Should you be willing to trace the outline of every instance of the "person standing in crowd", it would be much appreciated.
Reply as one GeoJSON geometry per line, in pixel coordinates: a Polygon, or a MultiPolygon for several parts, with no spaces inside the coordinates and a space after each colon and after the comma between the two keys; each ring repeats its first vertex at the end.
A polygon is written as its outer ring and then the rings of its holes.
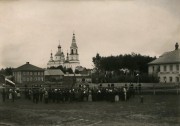
{"type": "Polygon", "coordinates": [[[115,92],[115,102],[119,102],[119,96],[118,89],[116,89],[115,92]]]}
{"type": "Polygon", "coordinates": [[[92,91],[92,101],[97,101],[97,89],[95,87],[92,91]]]}
{"type": "Polygon", "coordinates": [[[55,89],[51,89],[51,97],[54,104],[56,99],[55,89]]]}
{"type": "Polygon", "coordinates": [[[58,89],[57,92],[57,103],[59,103],[61,99],[61,89],[58,89]]]}
{"type": "Polygon", "coordinates": [[[12,100],[12,89],[9,89],[9,100],[12,100]]]}
{"type": "Polygon", "coordinates": [[[12,102],[14,102],[16,93],[15,89],[13,89],[12,92],[12,102]]]}
{"type": "Polygon", "coordinates": [[[133,96],[134,98],[134,87],[133,83],[130,83],[129,88],[129,97],[133,96]]]}
{"type": "Polygon", "coordinates": [[[97,91],[97,100],[99,101],[103,100],[101,98],[101,90],[99,88],[97,91]]]}
{"type": "Polygon", "coordinates": [[[35,102],[35,88],[33,84],[32,86],[32,98],[34,104],[35,102]]]}
{"type": "Polygon", "coordinates": [[[48,97],[49,99],[48,95],[48,91],[46,90],[45,89],[44,98],[46,105],[48,102],[48,97]]]}
{"type": "Polygon", "coordinates": [[[74,101],[75,93],[74,94],[74,89],[70,90],[69,91],[69,101],[72,102],[74,101]]]}
{"type": "Polygon", "coordinates": [[[25,99],[28,99],[28,89],[26,83],[24,86],[24,91],[25,99]]]}
{"type": "Polygon", "coordinates": [[[32,98],[32,90],[30,88],[28,91],[27,97],[30,101],[32,98]]]}
{"type": "Polygon", "coordinates": [[[41,84],[39,91],[39,97],[41,103],[43,99],[43,89],[41,84]]]}
{"type": "Polygon", "coordinates": [[[38,104],[39,98],[39,90],[37,85],[36,84],[33,90],[33,102],[37,104],[38,104]]]}
{"type": "Polygon", "coordinates": [[[88,94],[86,90],[84,88],[83,95],[83,101],[88,101],[88,94]]]}
{"type": "Polygon", "coordinates": [[[12,100],[13,103],[15,98],[15,93],[14,89],[9,89],[9,99],[12,100]]]}
{"type": "Polygon", "coordinates": [[[143,103],[144,101],[144,97],[142,96],[140,96],[140,102],[143,103]]]}
{"type": "Polygon", "coordinates": [[[92,102],[92,92],[93,91],[89,90],[88,95],[88,101],[91,102],[92,102]]]}
{"type": "Polygon", "coordinates": [[[58,103],[58,89],[55,89],[54,92],[55,97],[54,95],[55,98],[55,102],[58,103]]]}
{"type": "Polygon", "coordinates": [[[114,102],[115,100],[115,95],[113,87],[112,89],[108,90],[110,91],[109,96],[110,94],[110,102],[114,102]]]}
{"type": "Polygon", "coordinates": [[[125,82],[125,86],[124,86],[126,89],[126,91],[128,87],[126,83],[125,82]]]}
{"type": "Polygon", "coordinates": [[[78,93],[79,95],[78,90],[78,89],[75,89],[75,101],[78,101],[79,97],[78,93]]]}
{"type": "Polygon", "coordinates": [[[123,88],[124,98],[125,102],[127,99],[127,92],[126,88],[123,88]]]}
{"type": "Polygon", "coordinates": [[[51,102],[52,98],[52,91],[51,86],[49,86],[48,93],[49,98],[49,102],[51,102]]]}
{"type": "Polygon", "coordinates": [[[5,86],[3,83],[2,94],[2,98],[4,103],[5,101],[6,97],[6,93],[5,89],[6,91],[5,86]]]}
{"type": "Polygon", "coordinates": [[[20,89],[18,87],[16,90],[17,94],[17,98],[20,99],[21,98],[20,89]]]}
{"type": "Polygon", "coordinates": [[[138,86],[139,94],[141,94],[141,84],[140,82],[138,86]]]}

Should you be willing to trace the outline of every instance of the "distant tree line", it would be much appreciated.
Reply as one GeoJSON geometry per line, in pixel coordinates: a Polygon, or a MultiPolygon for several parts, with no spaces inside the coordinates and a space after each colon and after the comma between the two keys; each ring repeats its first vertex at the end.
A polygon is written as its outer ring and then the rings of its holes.
{"type": "Polygon", "coordinates": [[[129,69],[131,71],[140,71],[142,73],[148,73],[148,63],[156,59],[156,57],[145,56],[138,54],[133,53],[131,54],[127,54],[123,55],[113,56],[101,57],[98,53],[95,58],[94,56],[93,58],[93,62],[95,66],[98,70],[109,71],[114,71],[125,68],[129,69]]]}
{"type": "Polygon", "coordinates": [[[13,69],[15,68],[8,67],[6,68],[2,68],[0,71],[0,75],[10,76],[13,75],[13,69]]]}
{"type": "Polygon", "coordinates": [[[158,82],[158,81],[157,77],[149,76],[148,73],[148,63],[156,59],[156,57],[144,56],[140,54],[134,54],[136,53],[122,55],[114,56],[109,56],[105,57],[99,56],[101,55],[97,53],[95,57],[92,58],[93,64],[94,62],[94,67],[96,72],[92,75],[93,77],[93,82],[113,82],[111,83],[120,82],[139,82],[137,81],[146,82],[158,82]]]}

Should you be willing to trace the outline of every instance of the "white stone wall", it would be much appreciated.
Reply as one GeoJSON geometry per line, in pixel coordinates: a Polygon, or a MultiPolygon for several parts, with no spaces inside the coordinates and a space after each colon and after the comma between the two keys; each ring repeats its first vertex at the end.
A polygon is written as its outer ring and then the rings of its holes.
{"type": "Polygon", "coordinates": [[[14,77],[15,81],[15,82],[20,83],[22,83],[21,76],[22,73],[20,72],[13,72],[13,74],[15,78],[14,77]]]}
{"type": "Polygon", "coordinates": [[[166,64],[167,65],[162,65],[161,64],[160,69],[161,67],[159,75],[160,79],[160,82],[165,82],[165,79],[167,83],[177,83],[178,81],[177,77],[178,78],[180,78],[180,69],[179,71],[176,67],[176,65],[179,65],[180,68],[180,64],[166,64]],[[166,66],[166,71],[164,70],[164,66],[166,66]],[[171,65],[172,65],[172,69],[171,70],[171,65]],[[173,80],[170,79],[171,77],[172,79],[173,80]]]}
{"type": "MultiPolygon", "coordinates": [[[[158,72],[158,76],[159,78],[161,83],[179,83],[180,81],[180,64],[163,64],[159,65],[160,67],[160,71],[158,72]],[[177,65],[179,65],[179,70],[177,69],[177,65]]],[[[149,74],[153,74],[154,73],[153,70],[153,66],[155,71],[157,67],[157,65],[150,65],[148,68],[148,72],[149,74]]]]}
{"type": "Polygon", "coordinates": [[[71,67],[74,73],[75,72],[75,68],[81,64],[78,62],[70,62],[69,67],[70,65],[70,69],[71,67]]]}

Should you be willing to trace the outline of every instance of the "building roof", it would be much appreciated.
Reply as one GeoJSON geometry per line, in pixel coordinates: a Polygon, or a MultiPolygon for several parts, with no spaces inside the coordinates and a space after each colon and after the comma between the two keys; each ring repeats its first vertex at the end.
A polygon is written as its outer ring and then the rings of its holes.
{"type": "Polygon", "coordinates": [[[44,69],[38,67],[33,65],[28,62],[25,62],[27,63],[13,70],[16,71],[44,71],[44,69]]]}
{"type": "Polygon", "coordinates": [[[67,60],[63,63],[69,63],[69,61],[67,60]]]}
{"type": "Polygon", "coordinates": [[[71,47],[72,48],[78,48],[76,43],[74,42],[72,42],[71,47]]]}
{"type": "Polygon", "coordinates": [[[59,75],[64,75],[64,73],[59,69],[49,69],[45,70],[45,76],[52,75],[56,76],[55,75],[61,76],[59,75]]]}
{"type": "Polygon", "coordinates": [[[153,61],[149,63],[149,65],[158,64],[169,64],[176,63],[180,63],[180,49],[176,49],[176,50],[168,52],[165,53],[158,58],[153,61]]]}
{"type": "Polygon", "coordinates": [[[69,77],[67,76],[72,77],[89,77],[89,75],[87,74],[64,74],[65,77],[69,77]]]}
{"type": "Polygon", "coordinates": [[[72,43],[70,48],[78,48],[76,43],[75,34],[73,33],[72,43]]]}

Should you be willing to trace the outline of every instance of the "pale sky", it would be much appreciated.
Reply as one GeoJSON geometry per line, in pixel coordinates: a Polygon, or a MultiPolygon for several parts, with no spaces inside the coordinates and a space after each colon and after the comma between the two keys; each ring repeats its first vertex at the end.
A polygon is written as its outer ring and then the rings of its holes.
{"type": "Polygon", "coordinates": [[[180,42],[180,0],[120,0],[116,1],[108,0],[90,1],[73,0],[69,1],[55,0],[0,0],[0,68],[5,67],[13,67],[15,68],[28,62],[39,67],[46,68],[46,65],[49,60],[51,50],[55,55],[59,41],[65,54],[69,51],[72,40],[73,31],[75,32],[77,44],[79,48],[79,55],[80,63],[83,67],[92,68],[92,57],[98,53],[102,56],[106,56],[124,54],[129,54],[132,52],[139,53],[143,55],[157,56],[157,57],[166,51],[174,50],[174,46],[176,42],[180,42]]]}

